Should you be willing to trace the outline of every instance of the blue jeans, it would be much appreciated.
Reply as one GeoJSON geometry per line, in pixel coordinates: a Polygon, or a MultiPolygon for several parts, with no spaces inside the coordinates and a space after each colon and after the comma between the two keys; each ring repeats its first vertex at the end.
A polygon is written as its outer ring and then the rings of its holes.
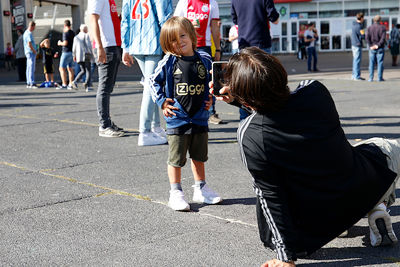
{"type": "Polygon", "coordinates": [[[107,128],[111,126],[112,122],[111,121],[109,108],[110,106],[110,96],[113,90],[115,83],[119,65],[121,61],[121,48],[116,46],[110,47],[105,47],[106,57],[106,63],[98,63],[98,72],[99,78],[98,89],[96,97],[98,116],[99,116],[100,124],[103,128],[107,128]]]}
{"type": "Polygon", "coordinates": [[[26,56],[27,60],[26,75],[26,79],[27,85],[29,85],[30,86],[35,84],[34,73],[35,75],[35,70],[36,54],[31,53],[27,53],[26,56]]]}
{"type": "Polygon", "coordinates": [[[354,46],[352,46],[353,61],[352,74],[352,78],[355,79],[360,79],[361,73],[361,68],[360,70],[362,55],[362,47],[354,46]]]}
{"type": "Polygon", "coordinates": [[[138,63],[145,80],[143,81],[145,82],[142,99],[140,111],[139,129],[139,133],[151,131],[151,128],[158,127],[160,126],[160,120],[159,109],[157,105],[153,102],[150,87],[148,83],[149,76],[153,73],[158,63],[161,59],[161,55],[133,55],[138,63]]]}
{"type": "Polygon", "coordinates": [[[72,52],[63,52],[60,59],[60,64],[58,65],[62,68],[68,68],[66,67],[73,68],[74,66],[74,64],[72,52]]]}
{"type": "Polygon", "coordinates": [[[315,47],[307,47],[307,52],[308,58],[307,63],[308,71],[311,71],[311,64],[313,58],[313,70],[316,71],[317,69],[317,55],[315,47]]]}
{"type": "Polygon", "coordinates": [[[369,81],[373,81],[374,73],[374,67],[375,63],[377,64],[378,80],[378,81],[382,81],[383,79],[383,72],[384,66],[383,68],[384,54],[384,48],[379,48],[375,50],[370,49],[369,52],[369,81]]]}

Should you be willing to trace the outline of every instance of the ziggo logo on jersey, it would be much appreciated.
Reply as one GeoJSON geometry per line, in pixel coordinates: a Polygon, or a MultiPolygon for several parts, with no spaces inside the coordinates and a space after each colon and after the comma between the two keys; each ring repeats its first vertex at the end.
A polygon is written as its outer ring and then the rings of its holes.
{"type": "Polygon", "coordinates": [[[203,20],[208,19],[209,15],[208,17],[208,14],[197,14],[194,12],[188,12],[187,15],[188,15],[188,19],[191,20],[196,19],[203,20]]]}
{"type": "Polygon", "coordinates": [[[190,94],[191,95],[195,95],[195,94],[199,95],[204,92],[205,88],[204,84],[190,85],[189,85],[186,83],[178,83],[176,86],[176,91],[177,95],[186,95],[190,94]]]}

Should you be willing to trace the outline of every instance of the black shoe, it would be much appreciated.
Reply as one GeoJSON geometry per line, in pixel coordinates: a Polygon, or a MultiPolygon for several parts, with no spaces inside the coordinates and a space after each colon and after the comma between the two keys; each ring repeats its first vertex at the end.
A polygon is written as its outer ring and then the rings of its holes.
{"type": "Polygon", "coordinates": [[[113,122],[111,122],[111,128],[115,130],[115,131],[124,132],[124,129],[119,127],[113,122]]]}

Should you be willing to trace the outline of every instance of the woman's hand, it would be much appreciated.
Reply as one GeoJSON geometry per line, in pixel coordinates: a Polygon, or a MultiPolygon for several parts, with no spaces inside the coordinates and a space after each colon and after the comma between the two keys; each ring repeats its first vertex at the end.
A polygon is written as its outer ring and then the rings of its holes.
{"type": "MultiPolygon", "coordinates": [[[[217,100],[227,102],[225,103],[230,103],[235,100],[231,94],[231,90],[229,87],[225,86],[223,88],[219,90],[220,95],[213,95],[215,96],[217,100]]],[[[211,80],[209,83],[210,93],[213,94],[214,92],[213,88],[213,84],[211,80]]]]}
{"type": "Polygon", "coordinates": [[[261,264],[261,267],[294,267],[296,266],[294,262],[285,262],[275,259],[265,262],[262,266],[261,264]]]}
{"type": "Polygon", "coordinates": [[[131,67],[134,63],[133,57],[128,53],[123,53],[123,59],[122,57],[123,64],[129,67],[131,67]]]}
{"type": "Polygon", "coordinates": [[[176,114],[172,111],[175,110],[179,110],[179,108],[175,107],[172,105],[175,101],[174,100],[170,98],[166,98],[166,99],[162,105],[163,116],[168,117],[176,116],[176,114]]]}

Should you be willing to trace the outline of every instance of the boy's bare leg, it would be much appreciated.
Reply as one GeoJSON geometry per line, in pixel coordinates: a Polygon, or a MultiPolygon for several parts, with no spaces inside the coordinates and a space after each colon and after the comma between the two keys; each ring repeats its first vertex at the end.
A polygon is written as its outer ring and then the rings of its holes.
{"type": "Polygon", "coordinates": [[[50,81],[49,78],[49,74],[47,73],[45,73],[45,78],[47,83],[48,82],[50,81]]]}
{"type": "Polygon", "coordinates": [[[179,183],[181,183],[181,167],[176,167],[169,165],[168,166],[168,175],[170,184],[179,183]]]}
{"type": "Polygon", "coordinates": [[[191,162],[191,164],[192,172],[194,176],[194,180],[197,181],[205,181],[205,169],[204,162],[197,161],[192,159],[191,162]]]}
{"type": "Polygon", "coordinates": [[[50,76],[50,81],[53,82],[54,82],[54,73],[51,73],[50,76]]]}

